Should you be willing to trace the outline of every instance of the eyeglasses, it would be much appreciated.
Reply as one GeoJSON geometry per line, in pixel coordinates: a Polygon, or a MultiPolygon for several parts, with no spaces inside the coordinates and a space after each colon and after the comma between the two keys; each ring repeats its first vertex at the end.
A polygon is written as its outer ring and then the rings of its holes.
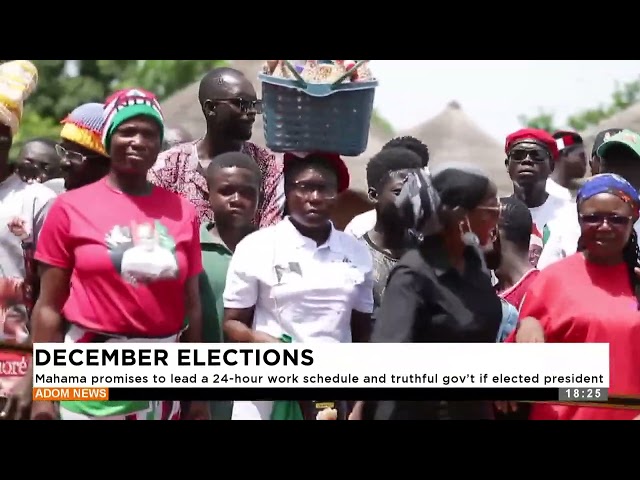
{"type": "Polygon", "coordinates": [[[521,162],[529,158],[535,163],[542,163],[550,159],[550,157],[548,153],[541,150],[515,149],[509,152],[509,159],[515,162],[521,162]]]}
{"type": "Polygon", "coordinates": [[[91,155],[87,156],[78,152],[68,150],[61,146],[58,143],[55,147],[56,152],[61,159],[74,164],[81,164],[89,158],[95,158],[99,155],[91,155]]]}
{"type": "Polygon", "coordinates": [[[215,103],[226,102],[235,105],[243,113],[255,112],[257,114],[263,114],[263,101],[258,99],[252,100],[248,100],[241,98],[229,98],[227,99],[218,99],[213,102],[217,102],[215,103]]]}
{"type": "Polygon", "coordinates": [[[603,225],[605,222],[611,226],[624,227],[628,226],[633,219],[631,216],[625,216],[613,214],[603,214],[596,213],[592,214],[580,214],[579,216],[582,222],[586,224],[595,226],[603,225]]]}
{"type": "Polygon", "coordinates": [[[320,197],[327,199],[331,199],[337,197],[337,186],[332,184],[319,183],[313,182],[297,181],[295,182],[291,182],[292,187],[296,189],[300,193],[305,196],[309,196],[314,193],[315,193],[320,197]]]}
{"type": "Polygon", "coordinates": [[[504,210],[504,205],[500,203],[499,204],[494,206],[484,205],[480,205],[475,208],[479,210],[490,211],[496,213],[498,217],[501,216],[504,210]]]}

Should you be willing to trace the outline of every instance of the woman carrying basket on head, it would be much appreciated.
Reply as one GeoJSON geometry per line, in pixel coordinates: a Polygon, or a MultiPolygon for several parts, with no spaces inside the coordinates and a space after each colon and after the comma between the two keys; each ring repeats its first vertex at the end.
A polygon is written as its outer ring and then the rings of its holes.
{"type": "MultiPolygon", "coordinates": [[[[339,156],[332,154],[312,154],[302,158],[286,153],[284,164],[286,205],[289,215],[278,224],[250,234],[239,243],[230,262],[224,294],[224,332],[232,341],[262,343],[286,341],[301,342],[366,342],[369,336],[373,298],[372,260],[365,246],[356,239],[335,229],[329,219],[337,195],[348,187],[349,179],[347,168],[339,156]]],[[[236,401],[234,405],[232,419],[268,420],[273,419],[303,419],[299,408],[297,416],[279,417],[281,402],[259,401],[236,401]]]]}

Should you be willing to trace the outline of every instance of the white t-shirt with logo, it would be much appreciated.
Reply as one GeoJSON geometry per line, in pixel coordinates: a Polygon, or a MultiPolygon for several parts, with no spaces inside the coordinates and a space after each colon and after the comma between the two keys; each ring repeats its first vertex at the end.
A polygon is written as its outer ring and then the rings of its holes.
{"type": "Polygon", "coordinates": [[[545,249],[556,219],[567,208],[575,208],[575,204],[570,201],[563,200],[550,194],[548,198],[540,207],[529,208],[535,228],[541,237],[541,242],[536,242],[532,241],[530,249],[530,258],[534,266],[538,266],[539,258],[543,254],[545,249]]]}

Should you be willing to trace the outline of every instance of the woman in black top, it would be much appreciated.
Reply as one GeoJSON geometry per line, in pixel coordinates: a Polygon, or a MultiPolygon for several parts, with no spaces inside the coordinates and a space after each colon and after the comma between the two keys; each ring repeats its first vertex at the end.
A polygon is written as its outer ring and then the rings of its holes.
{"type": "MultiPolygon", "coordinates": [[[[412,173],[398,199],[398,206],[412,226],[412,231],[420,237],[420,244],[402,257],[390,274],[371,341],[390,343],[417,342],[443,342],[447,343],[478,342],[495,343],[502,316],[501,303],[492,286],[490,276],[481,250],[491,244],[501,210],[495,185],[483,172],[472,166],[464,165],[450,165],[431,172],[425,169],[412,173]]],[[[365,405],[363,417],[379,420],[395,419],[493,419],[492,402],[430,402],[380,401],[365,405]]]]}

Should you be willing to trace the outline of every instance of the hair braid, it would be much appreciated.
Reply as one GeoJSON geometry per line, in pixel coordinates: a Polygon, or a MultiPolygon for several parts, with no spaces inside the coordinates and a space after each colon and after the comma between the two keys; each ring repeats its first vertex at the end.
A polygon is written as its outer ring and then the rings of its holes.
{"type": "Polygon", "coordinates": [[[640,268],[640,248],[638,244],[638,237],[634,228],[633,228],[631,234],[623,250],[623,257],[624,261],[627,266],[630,278],[632,288],[638,302],[638,308],[640,311],[640,279],[635,271],[636,268],[640,268]]]}

